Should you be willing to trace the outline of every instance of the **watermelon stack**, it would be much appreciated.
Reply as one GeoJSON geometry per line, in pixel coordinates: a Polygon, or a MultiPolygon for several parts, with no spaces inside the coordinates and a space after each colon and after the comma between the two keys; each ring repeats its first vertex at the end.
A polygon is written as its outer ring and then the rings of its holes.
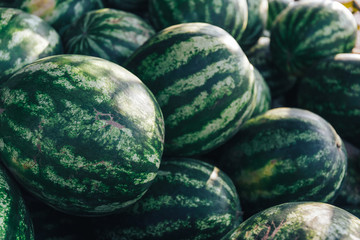
{"type": "MultiPolygon", "coordinates": [[[[356,22],[351,12],[340,3],[330,0],[180,0],[176,1],[164,0],[46,0],[0,0],[0,167],[0,177],[5,176],[1,187],[0,238],[29,240],[78,239],[114,240],[119,239],[185,239],[221,240],[234,239],[360,239],[360,198],[358,193],[360,161],[357,97],[360,84],[357,80],[359,56],[352,53],[356,39],[356,22]],[[20,190],[11,190],[18,185],[20,190]]],[[[356,4],[351,4],[352,12],[356,12],[356,4]]]]}

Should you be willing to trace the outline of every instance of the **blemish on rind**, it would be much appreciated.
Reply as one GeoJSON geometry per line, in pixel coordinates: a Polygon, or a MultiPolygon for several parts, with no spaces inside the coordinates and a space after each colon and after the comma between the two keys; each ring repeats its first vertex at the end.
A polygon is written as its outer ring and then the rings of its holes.
{"type": "Polygon", "coordinates": [[[0,114],[2,114],[5,110],[6,109],[0,108],[0,114]]]}

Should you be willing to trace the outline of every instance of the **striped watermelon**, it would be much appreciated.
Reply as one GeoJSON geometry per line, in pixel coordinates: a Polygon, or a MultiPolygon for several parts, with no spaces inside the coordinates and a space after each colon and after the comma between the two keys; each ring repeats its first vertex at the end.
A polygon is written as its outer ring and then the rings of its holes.
{"type": "Polygon", "coordinates": [[[38,17],[24,12],[18,9],[8,8],[0,8],[0,31],[1,35],[0,42],[0,83],[6,80],[16,71],[26,65],[40,58],[48,56],[62,53],[62,45],[58,33],[44,21],[38,17]]]}
{"type": "Polygon", "coordinates": [[[256,99],[255,108],[253,112],[251,117],[254,117],[262,114],[269,110],[271,106],[271,95],[269,87],[260,73],[256,68],[254,68],[255,80],[255,89],[256,95],[255,93],[256,99]]]}
{"type": "Polygon", "coordinates": [[[285,240],[293,239],[300,240],[321,240],[319,239],[336,240],[344,239],[351,240],[355,240],[360,239],[360,219],[356,217],[347,211],[329,204],[316,202],[293,202],[274,206],[263,211],[253,216],[245,221],[221,240],[264,240],[268,239],[285,240]]]}
{"type": "Polygon", "coordinates": [[[212,0],[203,1],[195,0],[149,0],[149,18],[157,30],[161,30],[165,28],[176,24],[194,22],[204,22],[221,27],[228,32],[238,41],[240,41],[242,35],[247,25],[248,19],[248,8],[246,0],[222,0],[224,1],[212,0]]]}
{"type": "Polygon", "coordinates": [[[41,18],[52,26],[61,34],[65,31],[65,29],[87,12],[96,9],[102,8],[103,4],[101,0],[43,0],[20,0],[21,4],[19,8],[26,12],[39,16],[41,18]]]}
{"type": "Polygon", "coordinates": [[[253,64],[256,69],[260,72],[267,84],[270,89],[271,95],[274,98],[284,95],[288,91],[293,88],[296,82],[296,78],[290,76],[281,71],[274,63],[273,59],[271,55],[270,46],[270,37],[262,37],[258,40],[257,44],[247,51],[246,50],[246,54],[251,64],[253,64]]]}
{"type": "Polygon", "coordinates": [[[166,132],[165,143],[165,154],[173,156],[187,156],[201,154],[220,145],[234,134],[245,120],[250,117],[254,107],[254,80],[253,67],[233,37],[219,27],[205,23],[185,23],[166,28],[151,38],[143,45],[125,62],[124,66],[141,79],[155,95],[164,115],[166,132]]]}
{"type": "Polygon", "coordinates": [[[340,53],[351,52],[355,45],[357,26],[355,19],[349,10],[340,3],[332,0],[305,0],[292,4],[281,13],[276,20],[271,30],[271,38],[270,47],[273,59],[278,68],[291,75],[300,76],[310,67],[323,58],[331,56],[340,53]]]}
{"type": "Polygon", "coordinates": [[[152,94],[137,77],[118,65],[103,59],[79,55],[58,55],[38,60],[19,71],[3,84],[0,93],[0,157],[23,186],[46,203],[61,211],[77,215],[103,215],[115,212],[137,201],[147,191],[158,171],[163,148],[163,118],[159,107],[152,94]]]}
{"type": "Polygon", "coordinates": [[[272,26],[275,21],[276,17],[286,8],[291,4],[294,3],[294,0],[268,0],[268,15],[266,25],[266,29],[271,30],[272,26]]]}
{"type": "Polygon", "coordinates": [[[21,192],[18,186],[9,174],[2,164],[0,164],[0,230],[0,239],[9,240],[15,239],[18,240],[34,240],[34,235],[32,221],[29,214],[28,210],[26,206],[21,192]]]}
{"type": "Polygon", "coordinates": [[[346,173],[347,163],[347,153],[342,141],[331,125],[318,115],[305,110],[293,108],[277,108],[268,111],[264,114],[247,121],[233,138],[222,146],[222,155],[218,166],[229,175],[237,187],[244,211],[247,216],[271,206],[289,201],[312,201],[331,202],[336,198],[346,173]]]}
{"type": "Polygon", "coordinates": [[[102,9],[100,10],[91,11],[82,17],[68,29],[63,36],[63,40],[66,53],[88,55],[100,57],[111,61],[121,65],[132,53],[148,39],[155,34],[153,27],[151,26],[141,18],[134,14],[114,9],[102,9]]]}
{"type": "Polygon", "coordinates": [[[348,54],[339,54],[320,61],[303,77],[299,85],[298,96],[298,106],[308,109],[318,114],[330,122],[343,138],[349,138],[356,142],[357,145],[360,146],[360,102],[357,97],[360,96],[360,54],[346,53],[348,54]]]}
{"type": "Polygon", "coordinates": [[[241,208],[236,190],[232,182],[227,175],[214,166],[195,159],[177,158],[172,158],[163,160],[159,172],[153,184],[143,198],[132,207],[125,212],[114,216],[110,216],[105,219],[95,220],[97,232],[96,239],[101,240],[127,239],[138,240],[142,239],[153,240],[173,239],[182,240],[196,239],[200,240],[205,239],[219,239],[242,221],[240,213],[241,208]]]}
{"type": "Polygon", "coordinates": [[[268,0],[247,0],[248,10],[248,20],[246,28],[239,42],[240,45],[244,51],[249,49],[256,44],[258,40],[263,34],[265,27],[267,19],[268,13],[268,0]]]}

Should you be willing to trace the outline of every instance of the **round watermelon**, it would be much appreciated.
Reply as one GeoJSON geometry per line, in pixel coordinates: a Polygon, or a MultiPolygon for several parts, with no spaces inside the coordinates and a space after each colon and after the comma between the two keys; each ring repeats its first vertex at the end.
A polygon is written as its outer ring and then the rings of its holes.
{"type": "Polygon", "coordinates": [[[111,61],[121,65],[130,55],[148,39],[155,34],[153,27],[146,22],[146,21],[134,14],[118,10],[107,8],[88,12],[72,25],[63,35],[64,48],[66,53],[88,55],[100,57],[111,61]]]}
{"type": "Polygon", "coordinates": [[[227,234],[222,240],[260,240],[264,239],[285,240],[293,239],[300,240],[311,240],[328,239],[336,240],[340,239],[355,240],[360,238],[360,219],[347,211],[329,204],[316,202],[294,202],[273,206],[251,217],[242,223],[236,228],[227,234]]]}
{"type": "Polygon", "coordinates": [[[21,69],[2,85],[0,92],[0,156],[7,167],[24,187],[46,203],[61,211],[78,215],[102,215],[116,212],[132,204],[142,197],[149,187],[157,174],[163,149],[164,133],[163,115],[153,95],[138,78],[122,67],[104,59],[81,55],[58,55],[41,59],[21,69]]]}
{"type": "Polygon", "coordinates": [[[239,45],[231,35],[219,27],[205,23],[187,23],[171,26],[159,32],[133,53],[124,64],[124,67],[140,78],[154,94],[164,114],[166,132],[165,143],[165,154],[169,156],[188,156],[205,153],[218,146],[234,135],[243,122],[250,117],[254,108],[254,79],[253,68],[239,45]]]}
{"type": "Polygon", "coordinates": [[[0,31],[1,35],[0,42],[0,83],[6,80],[16,71],[20,69],[24,66],[40,58],[48,56],[62,53],[63,51],[60,37],[56,31],[48,24],[39,17],[24,12],[18,9],[10,8],[0,8],[0,31]]]}

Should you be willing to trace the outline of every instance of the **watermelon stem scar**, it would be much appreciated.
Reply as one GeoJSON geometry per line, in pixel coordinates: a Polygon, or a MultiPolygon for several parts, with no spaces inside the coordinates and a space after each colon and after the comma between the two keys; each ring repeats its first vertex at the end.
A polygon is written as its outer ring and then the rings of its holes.
{"type": "Polygon", "coordinates": [[[262,239],[262,240],[273,239],[274,239],[275,235],[279,232],[280,228],[284,225],[284,221],[283,219],[277,227],[276,226],[275,224],[272,220],[271,224],[272,226],[267,226],[267,231],[265,235],[262,239]],[[271,229],[273,225],[274,229],[271,235],[269,236],[271,229]]]}
{"type": "Polygon", "coordinates": [[[106,113],[102,113],[98,111],[94,108],[94,109],[96,113],[95,119],[98,120],[104,120],[104,119],[99,118],[102,116],[105,116],[110,118],[110,120],[105,120],[105,124],[106,123],[104,127],[108,125],[110,125],[120,129],[125,128],[125,127],[117,122],[114,121],[113,118],[112,114],[106,113]]]}

